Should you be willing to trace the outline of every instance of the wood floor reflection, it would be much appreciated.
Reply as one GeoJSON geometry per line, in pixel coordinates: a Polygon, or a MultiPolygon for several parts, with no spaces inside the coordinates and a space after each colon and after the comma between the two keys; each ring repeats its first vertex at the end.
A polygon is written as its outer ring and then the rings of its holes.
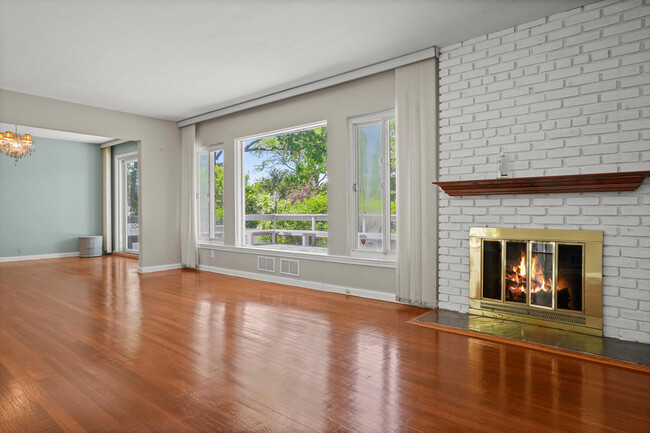
{"type": "Polygon", "coordinates": [[[446,431],[517,432],[636,432],[650,432],[650,374],[429,329],[405,323],[425,310],[409,306],[326,293],[191,270],[178,270],[142,275],[136,273],[137,261],[122,256],[85,259],[73,258],[0,264],[0,432],[332,432],[442,432],[446,431]]]}

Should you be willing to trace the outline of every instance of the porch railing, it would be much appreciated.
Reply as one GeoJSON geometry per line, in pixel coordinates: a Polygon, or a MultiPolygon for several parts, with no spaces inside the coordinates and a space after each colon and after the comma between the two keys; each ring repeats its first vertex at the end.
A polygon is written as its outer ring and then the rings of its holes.
{"type": "Polygon", "coordinates": [[[328,237],[327,231],[317,230],[317,222],[322,221],[327,221],[328,214],[249,214],[245,216],[245,221],[272,221],[272,229],[245,229],[245,234],[248,245],[254,245],[254,238],[265,235],[271,235],[271,244],[277,244],[277,235],[284,236],[294,236],[302,238],[302,246],[317,246],[317,239],[323,239],[328,237]],[[311,230],[278,229],[277,225],[278,221],[302,221],[311,222],[311,230]]]}
{"type": "MultiPolygon", "coordinates": [[[[277,236],[293,236],[302,238],[302,246],[317,246],[317,239],[326,239],[328,235],[327,231],[317,230],[317,223],[327,221],[329,215],[325,214],[250,214],[245,216],[245,221],[272,221],[272,228],[268,229],[245,229],[246,245],[254,245],[255,237],[271,235],[269,244],[277,244],[277,236]],[[278,221],[302,221],[311,222],[311,229],[307,230],[287,229],[278,228],[278,221]]],[[[371,240],[378,240],[384,236],[380,233],[366,232],[367,220],[371,218],[379,218],[379,215],[363,215],[361,223],[362,230],[359,234],[360,237],[371,240]]],[[[396,242],[396,234],[391,234],[391,242],[396,242]]],[[[396,222],[396,215],[391,215],[391,223],[396,222]]]]}

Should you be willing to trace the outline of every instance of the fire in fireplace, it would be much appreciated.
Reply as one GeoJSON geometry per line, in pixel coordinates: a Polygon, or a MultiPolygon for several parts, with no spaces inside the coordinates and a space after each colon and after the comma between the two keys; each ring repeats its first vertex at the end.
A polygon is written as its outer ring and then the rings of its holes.
{"type": "Polygon", "coordinates": [[[472,228],[470,232],[470,313],[528,322],[598,335],[602,335],[602,231],[539,230],[519,229],[472,228]]]}

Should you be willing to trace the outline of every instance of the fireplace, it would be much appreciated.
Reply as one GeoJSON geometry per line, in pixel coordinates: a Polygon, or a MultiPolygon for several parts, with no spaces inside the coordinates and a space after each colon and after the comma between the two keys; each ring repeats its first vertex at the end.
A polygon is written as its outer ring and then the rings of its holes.
{"type": "Polygon", "coordinates": [[[470,314],[495,317],[602,336],[602,253],[603,231],[484,228],[470,228],[470,295],[469,310],[470,314]]]}

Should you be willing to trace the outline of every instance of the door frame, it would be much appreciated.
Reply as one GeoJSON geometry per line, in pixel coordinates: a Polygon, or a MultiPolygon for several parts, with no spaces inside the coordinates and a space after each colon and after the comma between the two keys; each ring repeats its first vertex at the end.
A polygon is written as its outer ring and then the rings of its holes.
{"type": "MultiPolygon", "coordinates": [[[[127,205],[126,184],[126,163],[133,161],[138,162],[138,151],[115,155],[114,160],[116,170],[116,184],[114,200],[116,213],[116,239],[115,252],[125,252],[135,254],[139,254],[140,236],[140,225],[138,221],[138,250],[131,250],[127,249],[126,238],[126,221],[125,214],[127,205]]],[[[138,195],[139,197],[140,172],[138,163],[138,195]]],[[[140,210],[138,207],[138,219],[139,221],[140,210]]]]}

